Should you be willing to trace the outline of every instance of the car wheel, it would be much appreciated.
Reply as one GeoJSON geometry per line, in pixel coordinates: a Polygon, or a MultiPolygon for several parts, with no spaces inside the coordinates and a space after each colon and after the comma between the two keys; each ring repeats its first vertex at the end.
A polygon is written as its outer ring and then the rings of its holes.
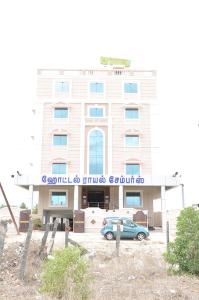
{"type": "Polygon", "coordinates": [[[108,232],[105,234],[105,238],[108,240],[113,240],[114,236],[112,232],[108,232]]]}
{"type": "Polygon", "coordinates": [[[145,233],[141,232],[140,231],[137,235],[137,239],[140,241],[141,241],[146,238],[146,237],[145,233]]]}

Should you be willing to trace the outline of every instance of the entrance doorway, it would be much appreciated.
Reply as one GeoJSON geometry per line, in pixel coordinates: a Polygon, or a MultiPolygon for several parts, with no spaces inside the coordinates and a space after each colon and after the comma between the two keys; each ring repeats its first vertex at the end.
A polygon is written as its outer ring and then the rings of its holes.
{"type": "Polygon", "coordinates": [[[88,207],[98,207],[103,209],[104,207],[104,191],[88,191],[87,196],[88,207]]]}
{"type": "MultiPolygon", "coordinates": [[[[57,231],[65,231],[66,219],[67,218],[61,218],[53,217],[53,221],[51,225],[52,231],[53,229],[53,225],[56,219],[58,220],[58,224],[57,231]]],[[[73,231],[73,219],[71,218],[66,220],[70,221],[69,222],[70,231],[73,231]]]]}
{"type": "Polygon", "coordinates": [[[43,225],[45,229],[45,227],[47,223],[50,223],[50,230],[54,229],[53,228],[54,221],[56,220],[58,221],[58,225],[57,230],[59,231],[63,231],[65,230],[65,226],[67,222],[67,219],[69,222],[70,230],[73,231],[73,210],[69,210],[69,209],[67,210],[48,210],[44,210],[43,213],[43,225]]]}
{"type": "Polygon", "coordinates": [[[110,195],[110,187],[108,186],[83,186],[82,189],[82,207],[80,208],[97,207],[103,209],[109,209],[110,195]]]}

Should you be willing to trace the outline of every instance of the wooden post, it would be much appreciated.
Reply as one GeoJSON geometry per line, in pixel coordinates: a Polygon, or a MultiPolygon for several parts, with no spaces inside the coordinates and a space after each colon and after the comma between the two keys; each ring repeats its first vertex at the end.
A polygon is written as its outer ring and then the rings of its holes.
{"type": "Polygon", "coordinates": [[[167,221],[166,224],[166,239],[167,245],[167,249],[168,251],[169,239],[169,221],[167,221]]]}
{"type": "Polygon", "coordinates": [[[119,256],[119,252],[120,242],[120,223],[118,220],[117,224],[117,228],[116,241],[116,256],[119,256]]]}
{"type": "Polygon", "coordinates": [[[16,221],[13,214],[9,203],[4,191],[2,184],[0,182],[0,188],[4,198],[9,211],[13,222],[17,232],[17,234],[19,234],[19,230],[17,225],[16,222],[16,221]]]}
{"type": "Polygon", "coordinates": [[[53,249],[55,236],[57,231],[58,223],[57,219],[56,221],[55,219],[54,224],[53,230],[50,243],[49,253],[47,254],[51,254],[53,249]]]}
{"type": "Polygon", "coordinates": [[[50,223],[47,223],[46,225],[46,229],[43,236],[40,248],[39,255],[41,257],[45,247],[47,239],[50,229],[50,223]]]}
{"type": "Polygon", "coordinates": [[[0,264],[1,262],[1,258],[3,254],[4,244],[5,240],[6,230],[7,223],[6,223],[2,221],[0,223],[0,264]]]}
{"type": "Polygon", "coordinates": [[[26,239],[24,246],[23,254],[22,255],[20,268],[19,273],[19,278],[22,280],[26,279],[25,278],[26,265],[28,254],[29,247],[32,234],[33,226],[31,218],[29,221],[29,225],[27,234],[26,239]]]}
{"type": "Polygon", "coordinates": [[[68,247],[68,243],[69,229],[69,221],[70,220],[66,219],[65,228],[65,248],[68,247]]]}
{"type": "Polygon", "coordinates": [[[81,255],[87,254],[89,251],[78,243],[74,241],[69,238],[68,239],[69,243],[73,245],[74,246],[79,248],[81,252],[81,255]]]}

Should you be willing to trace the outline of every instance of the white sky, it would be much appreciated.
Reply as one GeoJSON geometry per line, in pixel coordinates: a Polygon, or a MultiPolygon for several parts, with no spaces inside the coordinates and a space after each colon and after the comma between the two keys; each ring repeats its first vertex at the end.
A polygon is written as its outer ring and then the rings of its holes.
{"type": "Polygon", "coordinates": [[[139,69],[156,69],[158,73],[158,97],[160,114],[156,128],[156,138],[154,145],[160,147],[154,162],[154,173],[172,175],[176,170],[182,175],[182,179],[185,185],[185,203],[199,203],[198,191],[199,139],[198,115],[199,107],[199,90],[198,86],[199,56],[198,30],[199,26],[198,9],[198,1],[188,0],[184,1],[160,0],[84,0],[74,1],[60,0],[9,0],[0,2],[0,99],[1,103],[0,116],[0,179],[4,183],[6,192],[11,203],[21,203],[28,196],[9,184],[10,175],[18,170],[26,170],[31,160],[29,153],[31,107],[36,95],[36,68],[66,68],[95,67],[99,66],[99,56],[106,56],[126,58],[130,59],[132,68],[139,69]]]}

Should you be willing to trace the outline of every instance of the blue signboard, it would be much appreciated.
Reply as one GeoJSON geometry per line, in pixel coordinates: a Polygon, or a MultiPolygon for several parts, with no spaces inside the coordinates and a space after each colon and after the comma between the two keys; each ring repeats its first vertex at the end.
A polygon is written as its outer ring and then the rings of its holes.
{"type": "Polygon", "coordinates": [[[130,175],[112,176],[114,175],[108,176],[80,176],[76,175],[72,176],[62,175],[49,175],[51,176],[46,175],[42,175],[41,180],[41,184],[46,185],[142,185],[145,183],[144,178],[140,176],[130,175]]]}

